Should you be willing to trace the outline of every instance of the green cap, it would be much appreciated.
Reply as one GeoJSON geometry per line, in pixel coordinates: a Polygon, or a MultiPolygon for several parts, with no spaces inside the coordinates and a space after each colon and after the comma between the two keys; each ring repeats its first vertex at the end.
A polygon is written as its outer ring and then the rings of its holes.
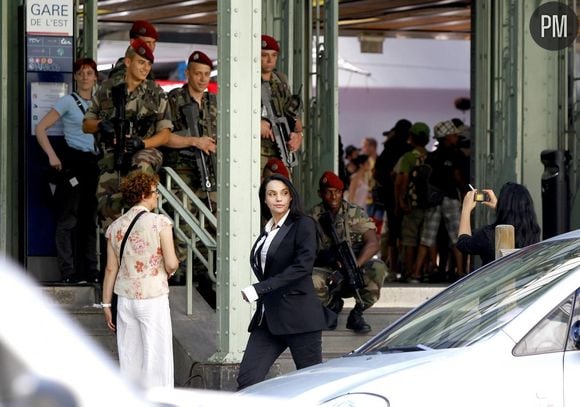
{"type": "Polygon", "coordinates": [[[430,133],[430,129],[428,125],[423,122],[415,122],[411,127],[409,131],[411,133],[418,135],[422,134],[422,133],[428,137],[430,133]]]}

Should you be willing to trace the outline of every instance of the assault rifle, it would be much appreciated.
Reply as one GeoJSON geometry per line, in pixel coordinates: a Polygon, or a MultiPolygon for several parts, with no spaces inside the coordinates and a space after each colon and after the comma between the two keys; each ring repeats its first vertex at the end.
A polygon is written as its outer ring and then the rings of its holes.
{"type": "Polygon", "coordinates": [[[287,119],[283,114],[279,117],[274,113],[271,88],[268,82],[262,82],[261,100],[265,115],[264,115],[269,121],[271,125],[277,147],[280,153],[281,159],[285,165],[290,169],[298,164],[296,154],[290,151],[287,144],[290,139],[291,130],[287,119]]]}
{"type": "MultiPolygon", "coordinates": [[[[215,156],[206,154],[201,150],[197,148],[180,150],[180,153],[187,155],[193,154],[196,165],[199,171],[202,190],[207,193],[209,210],[212,210],[211,205],[211,201],[209,193],[216,190],[215,165],[215,156]]],[[[199,124],[198,120],[199,116],[199,108],[197,103],[190,102],[181,107],[182,112],[186,120],[188,128],[185,133],[186,136],[201,137],[199,129],[199,124]]]]}
{"type": "Polygon", "coordinates": [[[358,290],[364,288],[363,272],[357,264],[355,255],[348,241],[344,240],[341,241],[334,226],[331,214],[327,211],[320,215],[319,222],[325,234],[330,237],[332,242],[331,251],[339,269],[349,287],[353,290],[356,299],[360,304],[364,304],[358,290]]]}
{"type": "Polygon", "coordinates": [[[127,169],[126,144],[126,138],[127,134],[131,135],[131,124],[125,120],[126,84],[123,82],[111,88],[112,94],[112,98],[117,118],[114,120],[115,134],[113,141],[114,151],[114,168],[118,171],[124,171],[127,169]],[[127,132],[127,124],[129,124],[129,132],[127,132]]]}

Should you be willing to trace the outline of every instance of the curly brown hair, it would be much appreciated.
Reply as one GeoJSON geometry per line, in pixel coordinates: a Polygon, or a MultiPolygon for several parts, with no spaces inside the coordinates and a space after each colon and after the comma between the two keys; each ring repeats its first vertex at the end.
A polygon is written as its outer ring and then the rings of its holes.
{"type": "Polygon", "coordinates": [[[130,206],[134,206],[141,201],[143,197],[148,198],[151,194],[151,188],[157,186],[159,179],[157,175],[152,175],[140,172],[135,172],[130,174],[122,180],[120,188],[123,200],[130,206]]]}

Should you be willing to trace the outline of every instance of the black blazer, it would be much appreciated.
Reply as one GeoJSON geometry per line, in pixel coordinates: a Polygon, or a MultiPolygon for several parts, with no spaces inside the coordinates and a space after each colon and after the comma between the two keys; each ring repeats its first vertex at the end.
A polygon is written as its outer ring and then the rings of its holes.
{"type": "MultiPolygon", "coordinates": [[[[288,217],[271,243],[267,253],[265,270],[263,274],[259,265],[251,260],[253,272],[260,281],[253,285],[259,297],[257,303],[257,310],[252,319],[248,328],[250,332],[262,322],[262,318],[266,319],[270,332],[277,335],[292,334],[323,330],[327,325],[322,304],[315,292],[312,280],[312,273],[317,251],[317,236],[315,222],[312,218],[303,215],[296,219],[288,217]]],[[[254,259],[254,254],[259,238],[252,247],[250,259],[254,259]]]]}

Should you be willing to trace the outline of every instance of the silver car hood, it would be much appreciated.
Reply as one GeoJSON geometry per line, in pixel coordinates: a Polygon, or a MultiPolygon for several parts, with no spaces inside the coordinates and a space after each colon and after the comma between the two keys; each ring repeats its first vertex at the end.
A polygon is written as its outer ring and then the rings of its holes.
{"type": "Polygon", "coordinates": [[[331,360],[327,362],[271,379],[247,388],[242,392],[287,398],[302,398],[321,401],[349,391],[380,378],[384,378],[396,372],[434,363],[443,358],[454,356],[465,351],[465,348],[394,353],[358,356],[347,356],[331,360]]]}

